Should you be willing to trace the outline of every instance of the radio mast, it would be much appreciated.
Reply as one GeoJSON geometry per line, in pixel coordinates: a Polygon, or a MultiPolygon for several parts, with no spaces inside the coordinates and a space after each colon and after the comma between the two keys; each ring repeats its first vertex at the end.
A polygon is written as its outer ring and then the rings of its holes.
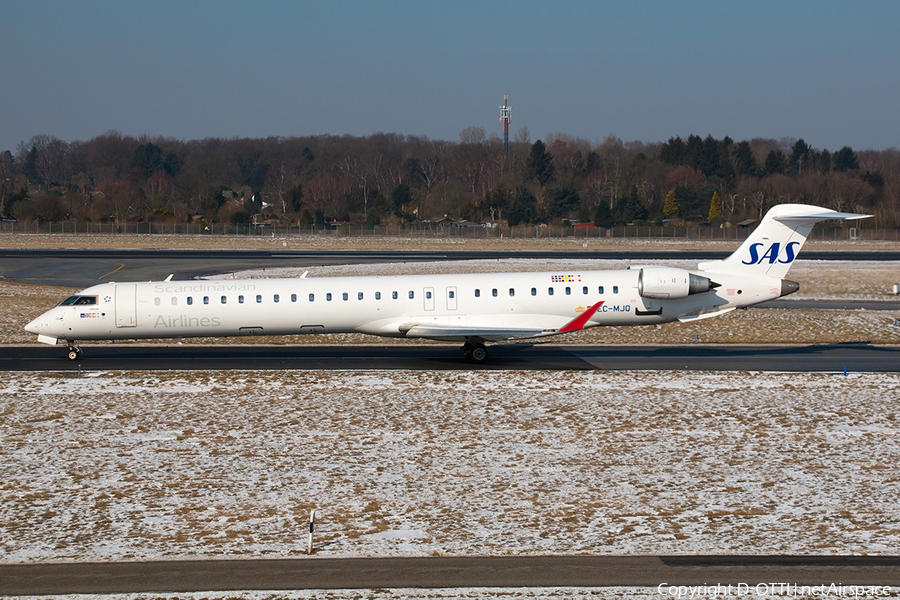
{"type": "Polygon", "coordinates": [[[508,106],[508,94],[504,94],[504,105],[500,107],[500,122],[503,126],[504,140],[504,150],[508,153],[509,145],[509,125],[511,118],[511,107],[508,106]]]}

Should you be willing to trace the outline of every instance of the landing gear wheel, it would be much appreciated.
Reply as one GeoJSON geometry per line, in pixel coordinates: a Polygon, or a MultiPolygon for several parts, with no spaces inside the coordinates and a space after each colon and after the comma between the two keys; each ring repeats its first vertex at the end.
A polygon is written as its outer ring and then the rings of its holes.
{"type": "Polygon", "coordinates": [[[78,360],[81,354],[81,350],[77,343],[78,342],[71,342],[67,344],[68,348],[68,352],[67,356],[70,361],[78,360]]]}
{"type": "Polygon", "coordinates": [[[468,353],[468,357],[475,363],[484,363],[488,357],[488,353],[486,347],[482,344],[476,344],[471,347],[468,353]]]}

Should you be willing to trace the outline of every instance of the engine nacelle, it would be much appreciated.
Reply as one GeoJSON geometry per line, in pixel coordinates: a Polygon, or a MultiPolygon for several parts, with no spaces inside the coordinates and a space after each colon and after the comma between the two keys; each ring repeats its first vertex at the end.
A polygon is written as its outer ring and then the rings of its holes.
{"type": "Polygon", "coordinates": [[[640,297],[655,299],[676,299],[685,298],[691,295],[705,292],[720,286],[707,278],[682,269],[671,267],[645,267],[640,270],[638,281],[638,289],[640,297]]]}

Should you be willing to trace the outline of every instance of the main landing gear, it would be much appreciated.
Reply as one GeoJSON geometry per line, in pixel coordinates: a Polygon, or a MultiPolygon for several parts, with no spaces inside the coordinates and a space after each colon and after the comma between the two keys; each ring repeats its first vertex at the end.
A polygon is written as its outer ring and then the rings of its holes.
{"type": "Polygon", "coordinates": [[[70,361],[74,361],[79,359],[81,355],[82,351],[80,347],[76,341],[67,341],[68,352],[67,356],[70,361]]]}
{"type": "Polygon", "coordinates": [[[474,343],[466,342],[463,347],[463,351],[468,359],[479,364],[484,363],[488,358],[488,353],[484,343],[474,343]]]}

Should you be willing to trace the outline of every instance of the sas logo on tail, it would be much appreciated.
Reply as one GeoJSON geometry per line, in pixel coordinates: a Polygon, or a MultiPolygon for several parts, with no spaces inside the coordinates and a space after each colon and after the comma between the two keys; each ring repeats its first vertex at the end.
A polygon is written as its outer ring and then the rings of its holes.
{"type": "Polygon", "coordinates": [[[783,264],[789,264],[795,259],[797,249],[801,244],[795,241],[786,244],[782,252],[780,242],[772,243],[765,252],[760,256],[760,249],[766,245],[762,243],[755,243],[750,245],[749,249],[750,255],[749,260],[742,261],[742,264],[749,265],[761,264],[767,261],[769,265],[777,262],[783,264]]]}

